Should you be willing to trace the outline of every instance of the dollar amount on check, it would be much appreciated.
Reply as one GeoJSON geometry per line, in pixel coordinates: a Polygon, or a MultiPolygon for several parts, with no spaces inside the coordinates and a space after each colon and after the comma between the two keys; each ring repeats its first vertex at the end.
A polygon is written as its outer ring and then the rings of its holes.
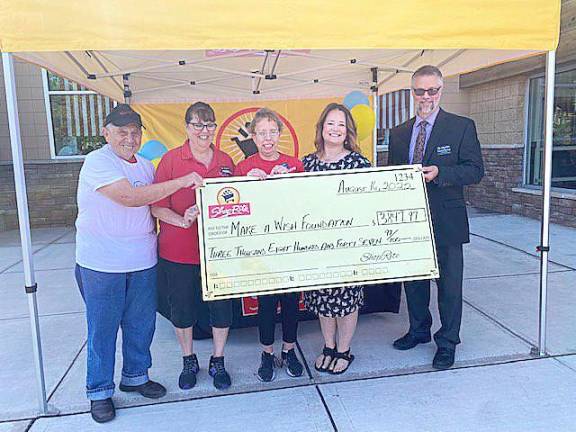
{"type": "Polygon", "coordinates": [[[200,208],[199,229],[203,298],[210,300],[353,285],[435,278],[439,275],[424,179],[417,166],[397,167],[285,175],[259,180],[250,177],[206,179],[205,186],[197,190],[197,201],[200,208]]]}

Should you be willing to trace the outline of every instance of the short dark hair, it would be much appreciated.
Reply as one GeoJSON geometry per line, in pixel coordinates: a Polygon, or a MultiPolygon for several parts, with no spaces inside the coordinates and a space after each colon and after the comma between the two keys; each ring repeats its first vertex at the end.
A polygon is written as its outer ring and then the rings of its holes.
{"type": "Polygon", "coordinates": [[[190,105],[186,111],[185,116],[185,120],[186,124],[190,123],[193,116],[196,115],[200,121],[207,122],[205,121],[215,122],[215,115],[214,111],[210,105],[206,103],[202,102],[195,102],[194,104],[190,105]]]}
{"type": "Polygon", "coordinates": [[[260,121],[264,119],[268,119],[268,120],[276,123],[279,133],[281,133],[283,129],[283,122],[279,117],[277,113],[270,109],[266,108],[262,108],[257,111],[249,126],[249,131],[251,134],[255,134],[255,130],[256,126],[260,121]]]}
{"type": "Polygon", "coordinates": [[[442,73],[438,67],[431,65],[424,65],[420,67],[413,73],[412,78],[412,84],[416,78],[422,76],[435,76],[441,80],[442,81],[443,81],[443,77],[442,73]]]}

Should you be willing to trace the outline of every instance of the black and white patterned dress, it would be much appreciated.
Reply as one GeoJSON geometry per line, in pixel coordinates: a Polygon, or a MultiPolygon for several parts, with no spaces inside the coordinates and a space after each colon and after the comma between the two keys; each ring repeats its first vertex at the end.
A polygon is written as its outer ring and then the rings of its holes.
{"type": "MultiPolygon", "coordinates": [[[[342,317],[351,314],[360,308],[364,302],[363,288],[359,285],[345,286],[347,287],[334,288],[312,291],[308,291],[304,293],[304,300],[306,308],[315,314],[327,317],[342,317]]],[[[338,161],[327,163],[322,161],[314,154],[310,154],[303,158],[303,164],[306,172],[364,168],[371,167],[370,161],[357,152],[351,152],[338,161]]]]}

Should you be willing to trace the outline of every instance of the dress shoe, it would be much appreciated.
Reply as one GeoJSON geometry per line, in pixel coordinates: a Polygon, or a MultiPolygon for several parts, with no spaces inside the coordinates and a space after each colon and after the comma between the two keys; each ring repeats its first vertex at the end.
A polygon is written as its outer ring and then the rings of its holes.
{"type": "Polygon", "coordinates": [[[455,358],[455,350],[446,348],[438,348],[433,360],[433,368],[442,370],[450,368],[454,364],[455,358]]]}
{"type": "Polygon", "coordinates": [[[136,386],[131,386],[120,384],[119,389],[124,392],[138,392],[143,396],[147,398],[156,399],[163,397],[166,393],[166,388],[160,384],[156,382],[149,380],[144,384],[136,386]]]}
{"type": "Polygon", "coordinates": [[[115,418],[115,408],[112,399],[108,398],[103,400],[92,400],[90,412],[92,417],[96,422],[101,423],[109,422],[115,418]]]}
{"type": "Polygon", "coordinates": [[[407,350],[411,349],[415,347],[419,344],[428,343],[431,341],[431,337],[429,336],[426,338],[419,338],[415,336],[408,332],[407,334],[400,338],[394,341],[393,347],[398,350],[407,350]]]}

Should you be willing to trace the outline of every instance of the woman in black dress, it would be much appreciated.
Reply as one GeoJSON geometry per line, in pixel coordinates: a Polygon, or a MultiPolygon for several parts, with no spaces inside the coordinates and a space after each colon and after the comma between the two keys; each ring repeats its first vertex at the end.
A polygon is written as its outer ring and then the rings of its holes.
{"type": "MultiPolygon", "coordinates": [[[[354,358],[350,353],[350,344],[356,328],[359,310],[363,303],[364,299],[362,286],[347,286],[306,292],[304,296],[305,304],[308,310],[318,315],[325,344],[323,351],[316,360],[315,365],[316,371],[340,374],[347,370],[354,358]]],[[[319,171],[364,168],[371,167],[369,160],[362,156],[358,147],[356,125],[349,110],[343,105],[331,103],[323,111],[316,125],[316,133],[315,140],[316,152],[306,156],[303,160],[305,171],[319,171]]]]}

